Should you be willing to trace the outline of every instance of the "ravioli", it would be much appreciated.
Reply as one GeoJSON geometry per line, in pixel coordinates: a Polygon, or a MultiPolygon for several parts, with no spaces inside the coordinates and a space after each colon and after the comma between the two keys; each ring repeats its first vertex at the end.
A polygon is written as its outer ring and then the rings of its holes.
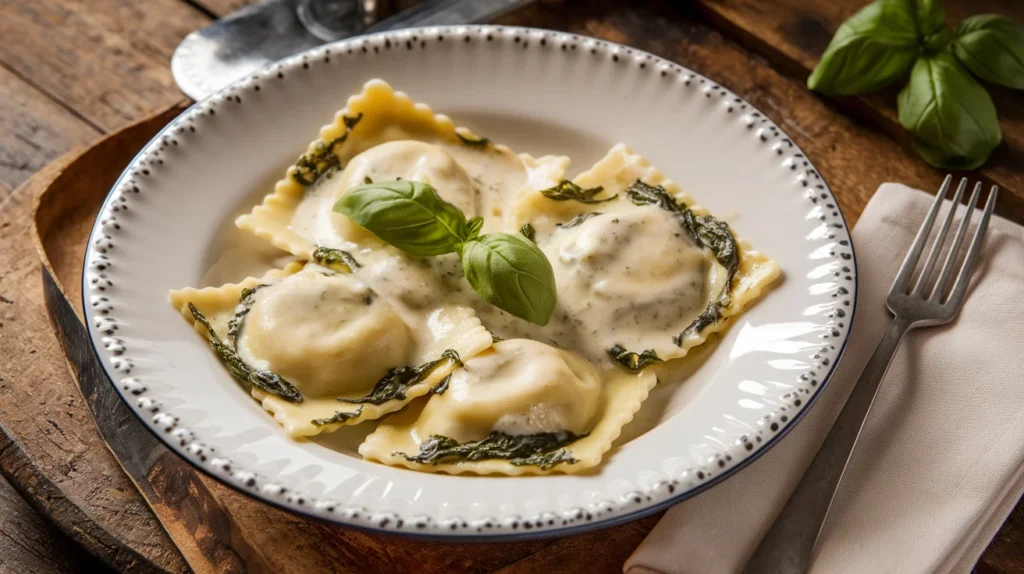
{"type": "Polygon", "coordinates": [[[691,349],[728,325],[728,318],[738,314],[781,273],[777,264],[731,232],[727,225],[715,219],[658,170],[621,143],[590,169],[555,190],[523,190],[517,195],[508,226],[531,225],[539,245],[553,265],[560,302],[548,327],[538,329],[504,313],[477,307],[483,321],[500,336],[524,336],[578,350],[594,361],[610,355],[629,368],[639,369],[648,364],[682,357],[691,349]],[[720,253],[711,247],[722,238],[720,253]]]}
{"type": "Polygon", "coordinates": [[[408,324],[389,302],[358,277],[315,264],[295,264],[259,277],[215,288],[172,290],[170,300],[210,341],[231,373],[248,384],[252,393],[292,437],[310,436],[392,413],[439,385],[461,360],[489,347],[492,339],[469,308],[455,306],[439,307],[418,323],[408,324]]]}
{"type": "Polygon", "coordinates": [[[527,339],[512,339],[496,343],[493,347],[469,360],[452,373],[443,392],[431,396],[426,403],[385,419],[360,447],[359,452],[366,459],[427,472],[523,475],[527,474],[574,473],[597,465],[656,383],[654,372],[629,373],[617,368],[600,368],[576,353],[527,339]]]}
{"type": "Polygon", "coordinates": [[[371,234],[332,210],[334,203],[347,189],[367,181],[409,179],[433,185],[444,199],[460,207],[468,217],[485,215],[484,233],[500,229],[506,216],[505,207],[522,190],[547,188],[561,180],[569,160],[563,156],[546,156],[538,159],[525,154],[518,155],[504,145],[495,144],[453,124],[451,119],[391,88],[382,80],[372,80],[337,114],[334,122],[322,128],[319,137],[276,184],[273,193],[265,197],[262,203],[236,220],[236,225],[299,257],[309,259],[317,246],[345,249],[355,245],[382,247],[371,234]]]}

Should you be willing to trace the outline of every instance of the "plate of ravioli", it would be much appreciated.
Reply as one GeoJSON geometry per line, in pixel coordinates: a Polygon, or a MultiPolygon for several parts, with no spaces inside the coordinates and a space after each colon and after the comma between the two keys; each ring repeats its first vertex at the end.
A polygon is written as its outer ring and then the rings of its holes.
{"type": "Polygon", "coordinates": [[[572,34],[514,27],[472,26],[413,29],[345,40],[284,60],[196,104],[165,128],[128,167],[105,202],[89,240],[83,291],[90,336],[112,384],[152,431],[196,467],[236,489],[289,510],[349,526],[430,537],[511,537],[557,535],[635,519],[703,491],[740,469],[772,446],[814,402],[842,354],[854,312],[856,268],[847,226],[827,185],[809,160],[769,118],[715,82],[674,63],[619,45],[572,34]]]}

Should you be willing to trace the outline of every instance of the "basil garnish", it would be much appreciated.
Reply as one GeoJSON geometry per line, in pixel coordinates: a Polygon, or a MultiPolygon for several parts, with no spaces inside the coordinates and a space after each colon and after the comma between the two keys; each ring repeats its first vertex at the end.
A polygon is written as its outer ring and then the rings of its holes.
{"type": "Polygon", "coordinates": [[[595,197],[603,191],[603,187],[599,186],[592,188],[583,188],[571,181],[567,180],[563,180],[558,184],[551,188],[540,191],[547,198],[556,201],[563,201],[572,200],[587,204],[594,204],[614,200],[617,196],[615,195],[604,198],[595,197]]]}
{"type": "Polygon", "coordinates": [[[1016,89],[1024,89],[1024,26],[1017,25],[1004,17],[996,15],[977,15],[965,19],[956,32],[956,38],[953,44],[953,50],[957,58],[975,75],[987,81],[1016,89]]]}
{"type": "Polygon", "coordinates": [[[497,431],[492,431],[485,439],[464,443],[460,443],[454,439],[439,435],[433,435],[421,444],[419,454],[410,456],[404,453],[395,453],[409,461],[425,464],[453,463],[494,459],[504,459],[516,466],[536,466],[544,471],[560,464],[573,464],[577,462],[570,452],[563,447],[587,435],[576,435],[570,432],[540,433],[529,435],[510,435],[497,431]]]}
{"type": "Polygon", "coordinates": [[[466,217],[459,208],[441,198],[433,187],[422,183],[404,180],[359,185],[348,190],[334,206],[334,210],[342,213],[361,226],[367,228],[383,240],[415,256],[434,256],[458,251],[468,232],[466,217]]]}
{"type": "Polygon", "coordinates": [[[968,70],[983,80],[1024,90],[1024,28],[998,15],[978,15],[966,19],[954,35],[945,25],[945,13],[939,0],[876,0],[856,13],[841,25],[807,81],[808,88],[829,94],[854,95],[873,91],[911,73],[898,99],[900,123],[913,133],[915,148],[924,159],[936,167],[951,169],[972,169],[983,164],[1001,139],[995,108],[986,90],[971,77],[968,70]]]}
{"type": "Polygon", "coordinates": [[[547,324],[557,302],[554,274],[550,262],[536,244],[520,235],[498,233],[486,235],[465,245],[462,251],[462,264],[466,278],[475,291],[492,304],[518,317],[542,326],[547,324]]]}
{"type": "MultiPolygon", "coordinates": [[[[411,386],[424,380],[439,366],[445,362],[450,361],[459,366],[463,365],[457,352],[450,349],[443,352],[438,359],[425,363],[419,366],[406,366],[391,369],[388,373],[377,382],[369,394],[357,399],[350,399],[338,398],[340,402],[363,404],[367,403],[379,405],[391,400],[398,399],[402,400],[406,399],[405,391],[411,386]]],[[[438,394],[447,388],[447,377],[434,388],[438,394]],[[442,390],[437,389],[443,385],[442,390]]]]}
{"type": "Polygon", "coordinates": [[[244,383],[280,397],[291,402],[299,403],[303,401],[303,397],[293,385],[282,377],[268,370],[257,369],[244,362],[234,349],[223,343],[216,333],[207,319],[192,303],[188,303],[188,308],[194,320],[199,323],[206,329],[208,341],[233,376],[244,383]]]}
{"type": "Polygon", "coordinates": [[[342,213],[390,244],[413,255],[424,256],[458,253],[466,278],[477,293],[488,302],[514,315],[539,325],[547,325],[556,302],[554,275],[550,263],[538,247],[521,236],[502,233],[479,235],[484,221],[480,216],[468,220],[459,208],[441,198],[433,187],[423,183],[399,180],[366,184],[349,189],[334,206],[334,211],[342,213]]]}
{"type": "Polygon", "coordinates": [[[914,146],[930,164],[956,169],[973,169],[981,165],[1002,139],[994,105],[987,91],[971,77],[950,51],[919,59],[911,72],[910,80],[900,93],[898,99],[899,122],[914,134],[914,146]]]}

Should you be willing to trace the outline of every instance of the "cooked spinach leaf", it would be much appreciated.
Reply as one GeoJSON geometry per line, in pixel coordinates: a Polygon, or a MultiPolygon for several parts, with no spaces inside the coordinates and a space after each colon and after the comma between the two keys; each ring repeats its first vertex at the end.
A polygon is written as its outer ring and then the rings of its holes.
{"type": "Polygon", "coordinates": [[[525,237],[531,241],[535,241],[535,237],[536,233],[534,227],[529,223],[525,223],[520,229],[520,233],[525,237]]]}
{"type": "Polygon", "coordinates": [[[472,137],[464,135],[457,131],[456,134],[462,143],[470,147],[477,147],[482,148],[488,146],[491,141],[487,138],[478,136],[472,137]]]}
{"type": "Polygon", "coordinates": [[[237,352],[237,341],[242,329],[246,315],[249,313],[254,302],[254,296],[257,291],[269,285],[263,284],[242,290],[239,303],[235,310],[234,314],[228,323],[228,331],[227,335],[229,343],[237,352]]]}
{"type": "Polygon", "coordinates": [[[589,219],[602,214],[599,212],[589,212],[578,215],[575,217],[564,223],[555,224],[557,228],[566,229],[577,227],[589,219]]]}
{"type": "Polygon", "coordinates": [[[346,132],[329,142],[318,141],[315,145],[313,150],[302,155],[295,163],[295,170],[292,174],[293,179],[304,186],[312,185],[321,177],[342,167],[340,159],[334,152],[334,148],[345,141],[353,129],[362,118],[364,114],[360,113],[355,116],[344,116],[343,120],[346,132]]]}
{"type": "Polygon", "coordinates": [[[567,180],[563,180],[558,184],[551,188],[541,191],[542,195],[549,199],[556,201],[563,201],[572,200],[587,204],[595,204],[610,201],[616,198],[617,195],[599,199],[595,197],[603,191],[603,187],[599,186],[585,189],[571,181],[567,180]]]}
{"type": "Polygon", "coordinates": [[[357,417],[361,414],[362,408],[361,406],[354,411],[349,412],[339,411],[335,412],[333,416],[326,418],[314,419],[310,422],[317,426],[322,426],[335,423],[343,423],[357,417]]]}
{"type": "Polygon", "coordinates": [[[297,403],[302,402],[303,398],[299,391],[289,382],[282,377],[268,370],[257,369],[245,363],[233,349],[222,342],[207,319],[193,304],[189,303],[188,308],[194,320],[202,325],[207,331],[208,341],[233,376],[244,383],[281,397],[286,400],[297,403]]]}
{"type": "Polygon", "coordinates": [[[434,394],[443,394],[448,388],[451,377],[451,373],[445,377],[436,385],[432,388],[431,393],[434,394]]]}
{"type": "MultiPolygon", "coordinates": [[[[459,366],[463,365],[456,351],[450,349],[443,352],[438,359],[416,366],[405,366],[391,369],[386,375],[377,382],[370,393],[363,397],[355,399],[348,399],[340,398],[336,400],[348,403],[380,405],[390,400],[397,399],[403,400],[406,398],[405,391],[410,387],[424,380],[439,366],[446,361],[450,361],[459,366]]],[[[447,384],[443,380],[441,384],[447,384]]]]}
{"type": "Polygon", "coordinates": [[[348,273],[352,273],[362,265],[347,251],[319,246],[316,248],[312,255],[313,260],[319,265],[348,273]]]}
{"type": "Polygon", "coordinates": [[[484,440],[460,443],[454,439],[439,435],[433,435],[421,445],[419,454],[411,456],[404,453],[395,453],[409,461],[425,464],[453,463],[494,459],[504,459],[516,466],[536,466],[544,471],[560,464],[573,464],[577,462],[570,452],[563,447],[585,436],[569,432],[543,433],[528,435],[510,435],[497,431],[492,431],[484,440]]]}
{"type": "Polygon", "coordinates": [[[706,309],[682,332],[673,337],[674,344],[680,346],[685,335],[698,331],[721,319],[721,309],[731,303],[732,282],[739,265],[739,254],[735,238],[726,223],[709,215],[695,216],[689,208],[676,202],[672,196],[661,186],[652,186],[638,180],[627,189],[627,196],[635,205],[655,205],[677,215],[682,226],[688,235],[698,247],[707,248],[713,253],[716,259],[727,271],[725,285],[720,295],[708,305],[706,309]]]}
{"type": "Polygon", "coordinates": [[[663,360],[657,356],[657,353],[652,349],[645,350],[640,353],[632,352],[620,345],[616,344],[607,351],[612,358],[621,364],[627,369],[633,372],[638,372],[653,364],[663,362],[663,360]]]}

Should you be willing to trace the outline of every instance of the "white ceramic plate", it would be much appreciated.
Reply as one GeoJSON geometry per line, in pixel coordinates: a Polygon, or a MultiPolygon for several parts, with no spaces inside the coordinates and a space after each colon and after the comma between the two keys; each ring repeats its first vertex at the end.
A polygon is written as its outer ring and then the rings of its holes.
{"type": "Polygon", "coordinates": [[[437,537],[498,537],[560,534],[621,522],[654,512],[719,482],[764,452],[802,415],[827,381],[843,349],[853,316],[857,273],[848,230],[830,190],[802,152],[763,114],[712,80],[647,53],[581,36],[523,28],[475,26],[409,30],[347,40],[283,61],[193,106],[158,134],[125,171],[105,203],[89,240],[83,288],[89,331],[106,371],[125,401],[166,444],[203,471],[252,496],[293,511],[352,526],[437,537]],[[354,448],[373,425],[358,425],[314,441],[293,441],[225,371],[208,347],[168,301],[168,289],[240,279],[207,272],[217,260],[242,261],[261,250],[242,243],[230,222],[255,204],[345,102],[371,78],[380,78],[479,133],[533,155],[560,153],[573,158],[570,175],[583,171],[617,142],[627,142],[757,248],[780,262],[784,275],[767,295],[736,320],[717,346],[685,381],[662,381],[599,468],[582,474],[510,478],[427,474],[361,461],[354,448]]]}

